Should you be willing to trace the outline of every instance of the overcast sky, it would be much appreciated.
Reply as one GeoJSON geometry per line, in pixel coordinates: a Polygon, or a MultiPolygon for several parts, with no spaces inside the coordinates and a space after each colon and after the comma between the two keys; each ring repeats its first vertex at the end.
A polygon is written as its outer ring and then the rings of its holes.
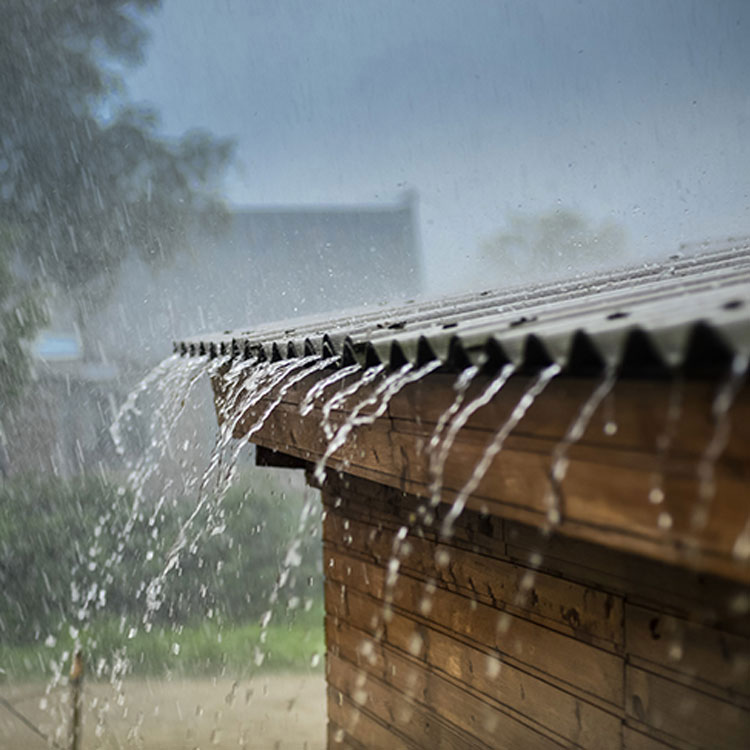
{"type": "Polygon", "coordinates": [[[392,202],[408,187],[419,191],[422,241],[430,290],[442,291],[476,283],[483,242],[503,227],[508,211],[545,212],[562,206],[578,210],[595,222],[610,218],[625,226],[630,258],[668,256],[681,242],[750,233],[750,2],[743,0],[581,0],[455,1],[424,0],[165,0],[163,9],[149,20],[152,37],[145,65],[127,77],[132,98],[153,103],[161,114],[164,133],[177,134],[196,126],[238,139],[239,164],[226,183],[229,198],[239,204],[350,203],[392,202]]]}

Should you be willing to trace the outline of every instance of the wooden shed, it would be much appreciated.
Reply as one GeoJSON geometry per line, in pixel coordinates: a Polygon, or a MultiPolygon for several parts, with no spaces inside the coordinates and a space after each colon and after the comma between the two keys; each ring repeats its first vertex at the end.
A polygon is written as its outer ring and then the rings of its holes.
{"type": "Polygon", "coordinates": [[[218,412],[236,436],[256,443],[259,464],[301,467],[321,488],[323,497],[329,748],[567,748],[649,750],[750,747],[750,394],[746,385],[750,336],[750,245],[738,248],[562,283],[461,297],[178,342],[182,354],[223,358],[213,377],[218,412]],[[243,398],[243,380],[229,376],[238,359],[272,371],[273,363],[298,360],[254,399],[243,398]]]}

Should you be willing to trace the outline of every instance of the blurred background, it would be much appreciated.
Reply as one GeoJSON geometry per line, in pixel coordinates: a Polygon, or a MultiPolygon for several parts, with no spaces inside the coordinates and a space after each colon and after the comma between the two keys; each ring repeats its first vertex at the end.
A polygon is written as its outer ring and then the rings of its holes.
{"type": "MultiPolygon", "coordinates": [[[[314,687],[293,688],[320,712],[308,746],[323,743],[319,553],[316,497],[295,472],[256,470],[245,456],[238,481],[192,557],[167,583],[164,603],[148,634],[142,629],[146,589],[192,510],[217,431],[208,386],[196,383],[187,405],[180,400],[188,374],[127,400],[134,386],[167,355],[176,336],[253,326],[270,320],[567,278],[626,264],[646,264],[731,244],[750,233],[750,5],[744,0],[494,0],[480,3],[431,0],[56,0],[3,0],[0,34],[0,648],[0,695],[55,736],[65,712],[51,700],[81,639],[116,693],[121,679],[188,680],[196,696],[218,675],[229,683],[272,673],[312,675],[314,687]],[[109,429],[125,403],[120,446],[109,429]],[[132,476],[151,462],[157,468],[135,489],[132,476]],[[258,624],[271,609],[277,631],[258,624]]],[[[98,743],[133,730],[120,709],[119,719],[97,720],[98,743]]],[[[9,710],[0,710],[0,739],[30,733],[9,710]]],[[[214,710],[209,741],[230,742],[214,710]]],[[[283,688],[280,705],[288,715],[297,699],[283,688]]],[[[240,688],[228,687],[221,696],[229,712],[240,688]]],[[[232,747],[244,730],[232,724],[232,747]]]]}

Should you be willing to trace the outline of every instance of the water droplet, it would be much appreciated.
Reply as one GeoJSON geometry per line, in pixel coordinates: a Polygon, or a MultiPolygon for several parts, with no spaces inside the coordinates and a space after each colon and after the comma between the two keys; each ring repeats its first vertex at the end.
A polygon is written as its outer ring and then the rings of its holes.
{"type": "Polygon", "coordinates": [[[500,675],[501,669],[501,661],[497,658],[493,656],[487,656],[486,670],[487,676],[491,679],[496,679],[500,675]]]}
{"type": "Polygon", "coordinates": [[[736,559],[744,561],[750,559],[750,534],[748,529],[746,527],[738,536],[733,546],[733,555],[736,559]]]}
{"type": "Polygon", "coordinates": [[[729,605],[730,612],[737,615],[744,615],[750,612],[750,594],[743,592],[731,598],[729,605]]]}
{"type": "Polygon", "coordinates": [[[435,559],[436,565],[440,568],[444,568],[448,566],[450,562],[450,555],[448,551],[444,548],[438,548],[435,553],[435,559]]]}
{"type": "Polygon", "coordinates": [[[668,530],[672,528],[673,522],[672,516],[666,512],[661,512],[658,517],[657,522],[658,527],[663,530],[668,530]]]}
{"type": "Polygon", "coordinates": [[[664,493],[662,489],[658,487],[653,487],[650,491],[648,496],[649,500],[652,504],[659,504],[663,502],[665,497],[664,493]]]}

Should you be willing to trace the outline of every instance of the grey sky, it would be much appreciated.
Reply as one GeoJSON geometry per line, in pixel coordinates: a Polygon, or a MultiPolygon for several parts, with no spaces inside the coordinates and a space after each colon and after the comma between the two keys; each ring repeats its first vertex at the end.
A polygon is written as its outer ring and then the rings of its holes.
{"type": "Polygon", "coordinates": [[[503,2],[412,0],[165,0],[163,10],[149,22],[153,34],[146,65],[127,77],[132,97],[156,104],[166,133],[177,134],[197,125],[238,139],[241,167],[227,180],[228,195],[237,203],[272,204],[393,201],[405,187],[415,187],[420,195],[422,240],[430,289],[441,290],[476,284],[481,274],[481,244],[502,227],[508,211],[542,212],[560,206],[576,208],[596,222],[608,217],[626,226],[631,258],[664,257],[684,241],[750,233],[750,3],[740,0],[630,0],[622,2],[560,0],[503,2]]]}

